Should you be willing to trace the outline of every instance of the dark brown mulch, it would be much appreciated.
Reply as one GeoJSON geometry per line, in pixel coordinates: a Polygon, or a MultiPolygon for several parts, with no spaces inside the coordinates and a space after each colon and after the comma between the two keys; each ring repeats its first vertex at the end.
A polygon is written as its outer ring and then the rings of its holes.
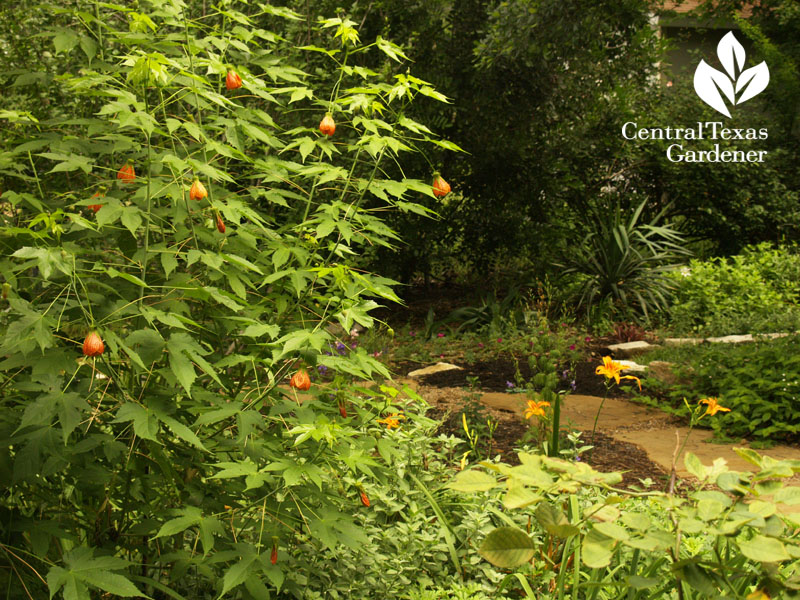
{"type": "Polygon", "coordinates": [[[650,479],[655,483],[651,489],[663,490],[669,475],[661,466],[650,460],[645,451],[637,445],[615,439],[600,432],[595,434],[594,449],[585,455],[587,463],[597,470],[603,472],[619,471],[623,472],[622,488],[643,487],[640,480],[650,479]]]}
{"type": "MultiPolygon", "coordinates": [[[[645,489],[641,481],[649,478],[653,483],[652,490],[664,490],[668,479],[668,473],[661,467],[650,459],[642,448],[630,443],[617,440],[610,436],[597,432],[594,439],[594,449],[580,457],[597,470],[603,472],[622,472],[623,480],[619,487],[630,489],[645,489]]],[[[512,413],[500,415],[495,411],[493,416],[499,417],[498,426],[493,437],[491,451],[485,446],[481,446],[482,451],[493,457],[500,454],[505,462],[512,465],[520,464],[515,449],[520,446],[523,435],[528,431],[528,427],[512,413]]],[[[426,415],[436,420],[442,420],[439,433],[465,438],[460,413],[434,404],[433,408],[426,415]]]]}
{"type": "MultiPolygon", "coordinates": [[[[527,425],[514,417],[514,413],[509,411],[507,418],[500,418],[492,439],[491,452],[486,446],[481,449],[492,457],[501,454],[505,462],[515,465],[520,463],[514,448],[519,447],[521,438],[529,429],[527,425]]],[[[435,420],[442,420],[437,432],[449,435],[454,435],[463,439],[465,435],[460,412],[451,412],[435,406],[425,414],[435,420]]]]}
{"type": "MultiPolygon", "coordinates": [[[[470,364],[447,358],[442,360],[455,364],[464,370],[444,371],[420,378],[420,382],[426,386],[446,388],[468,387],[468,378],[477,377],[479,381],[479,388],[483,391],[502,392],[508,389],[507,382],[514,382],[517,367],[512,356],[500,354],[492,360],[477,362],[470,364]]],[[[592,358],[575,364],[575,389],[573,393],[588,395],[604,396],[606,390],[604,377],[595,374],[596,367],[602,363],[600,358],[592,358]]],[[[425,365],[407,362],[392,364],[392,371],[402,376],[425,365]]],[[[526,356],[518,360],[520,372],[524,380],[530,380],[533,375],[526,356]]],[[[625,390],[613,383],[609,392],[614,397],[626,396],[625,390]]],[[[559,381],[559,389],[567,389],[570,385],[570,378],[559,381]]]]}

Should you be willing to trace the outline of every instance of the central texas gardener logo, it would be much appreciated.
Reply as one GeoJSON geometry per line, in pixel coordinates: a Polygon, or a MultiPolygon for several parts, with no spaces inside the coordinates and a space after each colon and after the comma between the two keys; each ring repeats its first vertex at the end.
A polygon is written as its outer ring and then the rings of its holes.
{"type": "Polygon", "coordinates": [[[694,74],[694,88],[699,97],[707,104],[727,117],[731,117],[726,101],[732,105],[740,104],[754,97],[766,88],[770,80],[769,70],[765,62],[744,70],[746,55],[745,49],[734,36],[733,32],[729,32],[720,41],[717,47],[717,55],[726,73],[724,73],[712,67],[702,59],[694,74]]]}

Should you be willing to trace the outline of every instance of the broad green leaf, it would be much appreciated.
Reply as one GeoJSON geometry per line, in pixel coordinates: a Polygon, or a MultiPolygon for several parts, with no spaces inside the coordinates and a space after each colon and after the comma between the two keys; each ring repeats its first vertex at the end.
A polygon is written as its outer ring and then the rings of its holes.
{"type": "Polygon", "coordinates": [[[157,412],[156,414],[159,420],[163,422],[176,436],[197,448],[204,451],[208,451],[193,431],[186,426],[175,419],[166,415],[157,412]]]}
{"type": "Polygon", "coordinates": [[[501,527],[492,531],[484,540],[478,552],[484,558],[497,567],[511,569],[515,568],[531,560],[534,556],[535,546],[533,541],[523,530],[512,527],[501,527]]]}
{"type": "Polygon", "coordinates": [[[630,537],[628,532],[622,527],[614,523],[604,522],[594,523],[594,529],[595,529],[607,537],[622,541],[626,540],[630,537]]]}
{"type": "Polygon", "coordinates": [[[700,591],[707,597],[715,597],[719,596],[719,591],[713,581],[708,571],[694,560],[690,560],[678,564],[673,567],[674,570],[680,572],[686,582],[692,587],[700,591]]]}
{"type": "Polygon", "coordinates": [[[243,557],[236,563],[231,566],[225,573],[223,577],[223,585],[219,598],[223,598],[230,590],[245,582],[249,575],[256,570],[250,567],[252,567],[257,558],[257,554],[243,557]]]}
{"type": "Polygon", "coordinates": [[[157,435],[159,428],[157,416],[139,404],[129,402],[124,404],[118,409],[114,422],[122,422],[133,421],[134,430],[135,434],[142,438],[151,440],[158,441],[157,435]]]}
{"type": "Polygon", "coordinates": [[[171,520],[163,524],[154,538],[173,535],[183,531],[199,523],[202,517],[201,509],[194,507],[189,507],[183,511],[189,514],[171,520]]]}
{"type": "Polygon", "coordinates": [[[694,454],[687,451],[684,456],[684,463],[688,471],[699,480],[702,481],[707,477],[707,470],[702,464],[699,458],[694,454]]]}
{"type": "Polygon", "coordinates": [[[63,52],[69,53],[79,42],[79,36],[71,30],[61,29],[53,38],[53,42],[56,54],[63,52]]]}
{"type": "Polygon", "coordinates": [[[754,561],[771,563],[787,560],[791,558],[782,542],[774,538],[770,538],[757,534],[751,540],[736,542],[744,555],[754,561]]]}
{"type": "Polygon", "coordinates": [[[578,534],[580,531],[576,526],[572,525],[561,511],[548,502],[543,502],[538,505],[534,514],[537,520],[547,532],[563,539],[578,534]]]}
{"type": "Polygon", "coordinates": [[[542,496],[538,495],[523,485],[511,483],[515,480],[508,480],[508,488],[504,497],[503,502],[504,506],[510,509],[523,508],[542,501],[542,496]]]}
{"type": "Polygon", "coordinates": [[[585,537],[582,544],[582,558],[585,564],[591,568],[605,568],[610,562],[613,555],[614,540],[601,534],[593,528],[585,537]]]}
{"type": "Polygon", "coordinates": [[[147,597],[128,579],[122,575],[99,569],[81,573],[80,577],[85,583],[118,597],[147,597]]]}
{"type": "Polygon", "coordinates": [[[151,288],[147,284],[138,277],[125,272],[121,272],[116,269],[112,267],[106,267],[105,271],[112,279],[119,277],[136,285],[142,287],[147,288],[151,288]]]}
{"type": "Polygon", "coordinates": [[[267,335],[271,340],[277,337],[280,331],[280,326],[276,324],[257,324],[248,326],[241,334],[248,337],[261,337],[267,335]]]}
{"type": "Polygon", "coordinates": [[[466,471],[461,471],[455,476],[454,480],[447,484],[447,487],[454,490],[464,492],[477,492],[486,491],[493,488],[496,484],[495,478],[483,471],[473,469],[466,471]]]}

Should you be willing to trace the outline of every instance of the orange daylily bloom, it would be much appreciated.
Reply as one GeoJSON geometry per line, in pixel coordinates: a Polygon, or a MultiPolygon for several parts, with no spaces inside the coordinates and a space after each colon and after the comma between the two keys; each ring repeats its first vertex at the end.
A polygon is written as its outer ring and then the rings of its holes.
{"type": "Polygon", "coordinates": [[[699,404],[707,404],[707,409],[703,416],[707,414],[712,416],[721,411],[724,412],[730,412],[731,409],[722,406],[718,404],[719,398],[709,397],[711,398],[706,398],[699,401],[699,404]]]}
{"type": "Polygon", "coordinates": [[[627,375],[620,375],[624,365],[612,360],[610,356],[603,356],[603,365],[597,367],[595,373],[599,375],[603,375],[608,379],[614,379],[617,384],[619,384],[621,379],[631,379],[636,381],[639,388],[641,391],[641,383],[638,377],[627,375]]]}
{"type": "Polygon", "coordinates": [[[547,415],[545,412],[544,407],[549,407],[550,403],[545,401],[541,401],[527,400],[527,407],[524,412],[524,417],[528,419],[533,416],[543,417],[547,415]]]}
{"type": "Polygon", "coordinates": [[[395,428],[399,428],[400,425],[399,420],[401,419],[405,419],[404,415],[393,413],[385,418],[377,420],[378,423],[386,424],[387,429],[395,428]]]}

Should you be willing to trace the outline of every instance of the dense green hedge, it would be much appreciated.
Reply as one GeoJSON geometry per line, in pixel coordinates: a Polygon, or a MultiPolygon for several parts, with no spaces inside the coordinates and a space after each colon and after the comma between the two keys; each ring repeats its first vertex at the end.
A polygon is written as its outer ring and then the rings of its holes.
{"type": "Polygon", "coordinates": [[[767,243],[746,248],[741,254],[726,259],[718,258],[704,261],[692,260],[687,268],[671,273],[677,284],[669,313],[669,325],[675,332],[717,336],[734,334],[800,330],[800,308],[796,305],[800,296],[800,256],[794,247],[773,247],[767,243]]]}

